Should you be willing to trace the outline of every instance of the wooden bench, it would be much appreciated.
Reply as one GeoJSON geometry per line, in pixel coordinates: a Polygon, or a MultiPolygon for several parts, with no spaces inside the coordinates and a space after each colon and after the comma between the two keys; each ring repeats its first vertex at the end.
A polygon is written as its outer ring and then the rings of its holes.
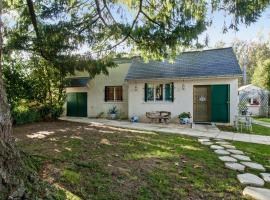
{"type": "Polygon", "coordinates": [[[146,112],[146,117],[151,120],[152,124],[154,121],[158,121],[160,123],[163,121],[165,123],[169,122],[168,121],[171,117],[171,112],[165,111],[155,111],[153,112],[146,112]]]}

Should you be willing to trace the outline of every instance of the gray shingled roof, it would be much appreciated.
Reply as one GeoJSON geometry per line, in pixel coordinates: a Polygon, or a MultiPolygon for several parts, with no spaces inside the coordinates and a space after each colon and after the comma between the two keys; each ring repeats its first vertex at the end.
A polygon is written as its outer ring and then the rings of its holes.
{"type": "Polygon", "coordinates": [[[225,48],[215,49],[200,51],[184,52],[174,60],[174,63],[170,63],[167,61],[162,62],[156,61],[151,61],[147,63],[144,62],[140,59],[135,59],[132,63],[130,67],[127,75],[126,80],[153,79],[181,78],[200,77],[233,76],[241,76],[242,72],[232,48],[225,48]]]}

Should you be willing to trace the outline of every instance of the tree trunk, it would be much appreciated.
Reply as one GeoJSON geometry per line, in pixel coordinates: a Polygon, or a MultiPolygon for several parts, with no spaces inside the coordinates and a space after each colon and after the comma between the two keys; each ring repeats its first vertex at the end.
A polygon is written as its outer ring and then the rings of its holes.
{"type": "Polygon", "coordinates": [[[2,32],[3,28],[2,17],[2,0],[0,0],[0,137],[3,141],[8,142],[10,141],[11,137],[12,126],[11,119],[9,104],[8,104],[5,90],[3,80],[2,62],[3,42],[3,36],[2,32]]]}

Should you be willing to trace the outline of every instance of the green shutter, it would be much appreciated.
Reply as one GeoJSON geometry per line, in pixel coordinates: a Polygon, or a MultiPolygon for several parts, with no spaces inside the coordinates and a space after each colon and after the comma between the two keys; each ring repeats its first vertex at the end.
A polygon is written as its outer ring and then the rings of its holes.
{"type": "Polygon", "coordinates": [[[149,84],[145,83],[144,92],[145,90],[144,97],[145,102],[147,102],[147,95],[148,85],[149,84]]]}
{"type": "Polygon", "coordinates": [[[67,116],[76,116],[76,106],[77,98],[76,93],[67,93],[67,116]]]}
{"type": "Polygon", "coordinates": [[[172,91],[172,102],[174,102],[174,83],[171,83],[172,91]]]}
{"type": "Polygon", "coordinates": [[[216,122],[225,122],[225,123],[229,122],[229,101],[230,97],[229,92],[229,85],[212,85],[211,88],[211,121],[216,122]]]}
{"type": "Polygon", "coordinates": [[[67,116],[83,117],[87,117],[87,93],[68,93],[67,96],[67,116]]]}
{"type": "Polygon", "coordinates": [[[83,117],[87,117],[87,93],[77,93],[77,116],[83,117]]]}
{"type": "Polygon", "coordinates": [[[174,88],[173,83],[168,83],[170,84],[165,84],[165,100],[168,101],[172,101],[173,103],[174,99],[174,88]]]}
{"type": "Polygon", "coordinates": [[[107,102],[108,97],[107,96],[107,92],[108,88],[109,87],[105,86],[104,95],[104,101],[107,102]]]}

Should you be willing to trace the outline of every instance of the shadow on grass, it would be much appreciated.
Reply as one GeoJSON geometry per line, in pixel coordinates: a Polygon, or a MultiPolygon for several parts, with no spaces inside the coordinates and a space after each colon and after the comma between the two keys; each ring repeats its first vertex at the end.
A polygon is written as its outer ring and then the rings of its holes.
{"type": "Polygon", "coordinates": [[[65,190],[82,199],[222,199],[241,199],[241,188],[236,179],[236,173],[232,171],[225,169],[223,163],[218,160],[217,156],[206,147],[200,145],[194,138],[181,136],[172,134],[161,134],[157,133],[123,129],[101,125],[91,125],[68,122],[55,122],[53,123],[39,123],[15,128],[14,133],[18,140],[18,145],[27,153],[41,158],[42,162],[40,173],[44,179],[48,181],[52,184],[56,184],[65,190]],[[49,131],[54,133],[43,138],[30,138],[26,136],[40,131],[49,131]]]}

